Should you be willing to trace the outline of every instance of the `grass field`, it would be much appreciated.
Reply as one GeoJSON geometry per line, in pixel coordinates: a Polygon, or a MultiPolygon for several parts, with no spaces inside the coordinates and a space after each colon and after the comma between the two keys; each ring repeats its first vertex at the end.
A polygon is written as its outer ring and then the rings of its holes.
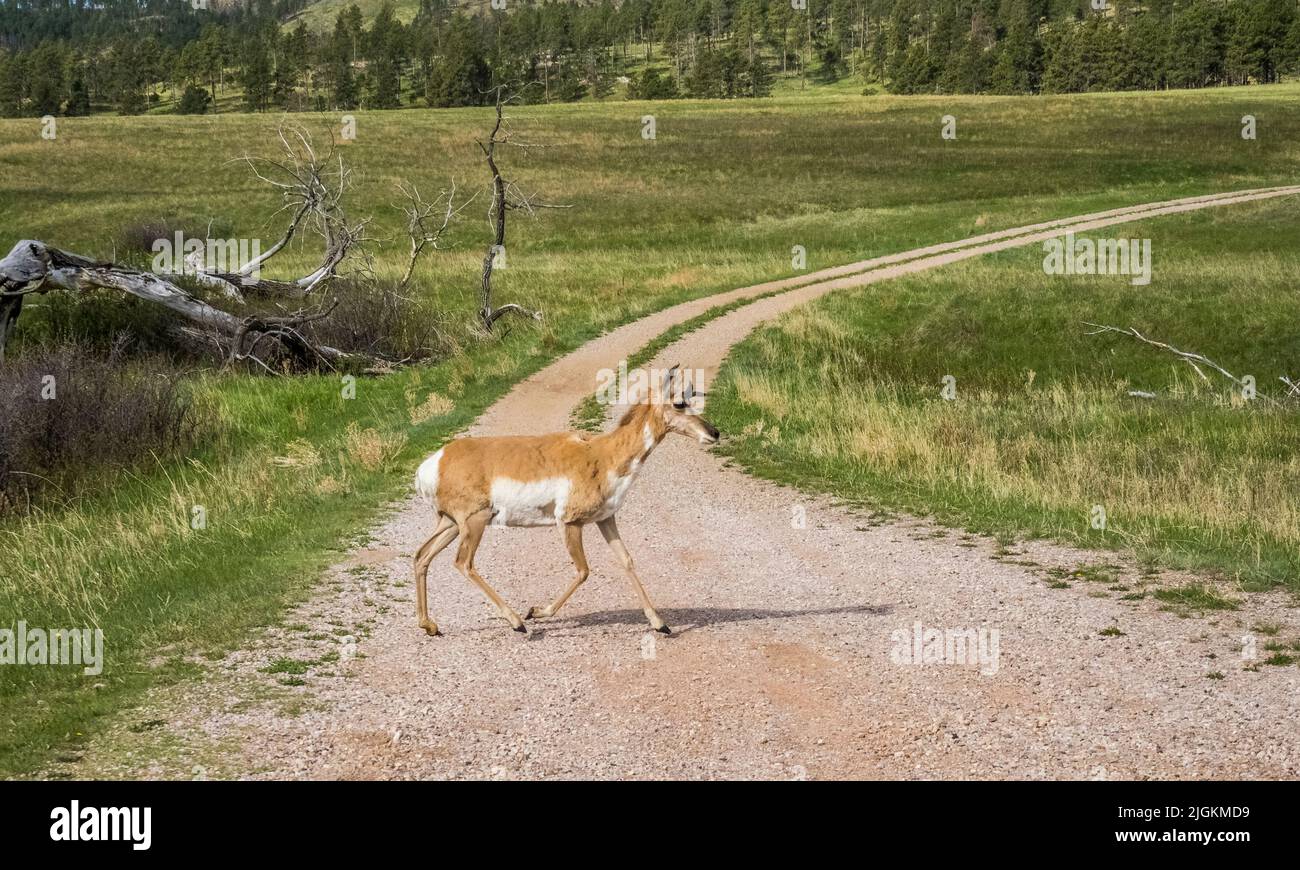
{"type": "Polygon", "coordinates": [[[879,506],[923,513],[998,536],[1041,535],[1091,546],[1130,549],[1152,564],[1210,571],[1254,589],[1279,584],[1300,592],[1300,444],[1295,402],[1278,403],[1288,390],[1277,379],[1300,371],[1293,326],[1300,307],[1292,288],[1300,262],[1300,200],[1288,198],[1205,213],[1161,218],[1115,228],[1122,237],[1152,239],[1154,271],[1150,286],[1133,286],[1125,276],[1048,276],[1042,271],[1043,249],[1035,246],[828,298],[769,325],[736,348],[709,405],[716,425],[739,434],[728,449],[756,472],[879,506]],[[1204,354],[1238,376],[1252,374],[1258,383],[1255,400],[1206,366],[1208,383],[1175,356],[1126,336],[1091,334],[1087,322],[1138,328],[1145,336],[1204,354]],[[955,378],[955,399],[942,397],[943,378],[955,378]],[[1094,505],[1106,511],[1104,529],[1093,524],[1094,505]],[[1156,394],[1154,399],[1133,397],[1130,390],[1156,394]]]}
{"type": "MultiPolygon", "coordinates": [[[[22,773],[95,732],[97,718],[130,704],[159,680],[181,678],[278,614],[393,496],[405,492],[413,465],[521,376],[606,328],[677,301],[791,273],[791,246],[806,246],[811,269],[1042,219],[1191,194],[1291,182],[1300,152],[1296,87],[1051,98],[892,98],[821,92],[736,103],[605,103],[523,108],[515,114],[520,138],[550,145],[508,154],[503,165],[521,184],[571,208],[543,211],[531,222],[515,214],[497,298],[543,309],[546,319],[486,341],[471,329],[478,264],[488,234],[477,204],[455,235],[456,248],[434,255],[419,272],[414,291],[437,309],[449,356],[435,364],[359,384],[356,400],[342,399],[335,378],[272,379],[210,371],[193,380],[196,396],[219,422],[219,437],[187,461],[167,463],[25,518],[0,521],[0,623],[104,628],[108,655],[104,673],[92,681],[64,668],[0,668],[0,775],[22,773]],[[1239,139],[1239,118],[1248,112],[1259,117],[1260,141],[1239,139]],[[958,117],[958,140],[941,140],[938,119],[946,113],[958,117]],[[193,505],[206,506],[209,526],[198,533],[187,522],[193,505]],[[641,115],[656,115],[657,140],[641,138],[641,115]]],[[[275,116],[61,118],[56,141],[43,140],[36,120],[0,121],[0,220],[6,245],[32,237],[81,253],[110,256],[123,227],[154,221],[212,224],[233,236],[276,237],[276,198],[233,159],[245,152],[274,155],[275,116]]],[[[487,110],[358,112],[358,138],[342,147],[355,172],[349,212],[374,217],[376,269],[390,278],[400,272],[404,251],[394,183],[407,180],[432,193],[453,176],[464,191],[486,180],[473,140],[488,124],[487,110]]],[[[309,244],[277,258],[276,273],[302,273],[318,254],[309,244]]],[[[933,274],[896,287],[921,299],[948,276],[933,274]]],[[[19,340],[40,334],[39,299],[20,324],[19,340]]],[[[293,116],[324,139],[338,117],[293,116]]],[[[1201,331],[1175,334],[1194,348],[1212,322],[1206,307],[1201,331]]],[[[977,395],[979,374],[961,382],[967,395],[977,395]]],[[[972,364],[988,347],[972,345],[972,364]]],[[[928,352],[918,338],[913,359],[928,352]]]]}

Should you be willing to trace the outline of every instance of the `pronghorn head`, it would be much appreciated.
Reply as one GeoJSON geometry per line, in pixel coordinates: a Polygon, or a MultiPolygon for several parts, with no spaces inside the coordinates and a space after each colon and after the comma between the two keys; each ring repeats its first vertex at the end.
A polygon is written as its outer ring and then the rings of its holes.
{"type": "Polygon", "coordinates": [[[717,444],[720,438],[720,432],[699,414],[695,407],[694,399],[703,395],[686,376],[682,374],[678,363],[664,377],[658,402],[653,405],[655,412],[661,415],[666,430],[694,438],[700,443],[706,445],[717,444]]]}

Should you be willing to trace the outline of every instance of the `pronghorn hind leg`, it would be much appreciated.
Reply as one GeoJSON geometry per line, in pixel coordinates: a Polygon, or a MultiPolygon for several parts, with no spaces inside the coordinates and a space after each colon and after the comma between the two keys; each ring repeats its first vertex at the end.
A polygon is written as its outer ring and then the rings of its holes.
{"type": "Polygon", "coordinates": [[[671,634],[670,628],[665,624],[656,611],[635,572],[632,557],[623,543],[614,516],[597,522],[597,524],[608,545],[622,565],[642,606],[647,619],[654,630],[664,634],[671,634]]]}
{"type": "Polygon", "coordinates": [[[526,632],[526,628],[518,615],[496,592],[474,568],[473,560],[488,522],[492,515],[490,510],[485,509],[474,514],[459,524],[462,538],[455,562],[457,569],[481,590],[497,608],[501,616],[507,620],[515,631],[526,632]]]}
{"type": "Polygon", "coordinates": [[[426,586],[428,569],[434,557],[455,539],[459,533],[454,521],[445,515],[440,515],[438,524],[433,533],[417,550],[413,558],[416,587],[416,607],[420,625],[430,636],[439,635],[438,625],[428,616],[426,586]]]}
{"type": "Polygon", "coordinates": [[[556,600],[546,607],[531,607],[527,613],[525,619],[552,617],[566,601],[589,576],[589,569],[582,541],[583,525],[578,523],[569,523],[562,527],[563,538],[576,570],[575,578],[556,600]]]}

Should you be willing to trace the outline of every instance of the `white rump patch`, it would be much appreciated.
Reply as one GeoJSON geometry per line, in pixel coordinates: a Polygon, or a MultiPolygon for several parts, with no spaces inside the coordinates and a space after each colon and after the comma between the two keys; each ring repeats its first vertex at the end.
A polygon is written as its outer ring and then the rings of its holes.
{"type": "Polygon", "coordinates": [[[419,495],[436,508],[437,504],[436,498],[439,479],[439,468],[444,449],[440,449],[419,466],[416,477],[416,490],[419,495]]]}
{"type": "Polygon", "coordinates": [[[558,524],[562,522],[572,488],[572,481],[566,477],[556,477],[524,482],[502,477],[492,480],[490,495],[492,507],[496,511],[491,524],[497,526],[542,526],[558,524]]]}

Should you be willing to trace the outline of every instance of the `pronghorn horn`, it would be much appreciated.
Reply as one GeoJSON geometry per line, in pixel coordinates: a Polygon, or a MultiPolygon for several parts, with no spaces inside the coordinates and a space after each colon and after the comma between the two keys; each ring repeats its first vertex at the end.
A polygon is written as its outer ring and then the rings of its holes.
{"type": "Polygon", "coordinates": [[[680,368],[680,363],[673,366],[664,376],[661,387],[661,397],[666,397],[671,396],[671,387],[673,380],[680,368]]]}

